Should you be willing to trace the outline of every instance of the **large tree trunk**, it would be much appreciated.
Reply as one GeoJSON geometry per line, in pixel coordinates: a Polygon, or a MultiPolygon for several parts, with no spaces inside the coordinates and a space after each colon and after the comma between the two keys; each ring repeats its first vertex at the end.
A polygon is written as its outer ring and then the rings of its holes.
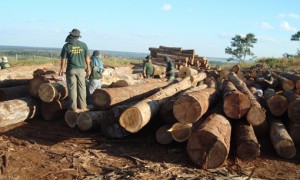
{"type": "Polygon", "coordinates": [[[231,126],[228,120],[223,116],[219,114],[212,114],[207,117],[203,123],[194,131],[188,141],[187,146],[187,151],[190,158],[197,166],[201,168],[206,169],[216,168],[222,165],[225,161],[229,153],[230,147],[231,130],[231,126]]]}
{"type": "Polygon", "coordinates": [[[287,100],[289,104],[288,107],[288,115],[291,121],[295,123],[299,123],[300,125],[300,95],[296,94],[296,92],[294,91],[284,91],[282,94],[287,100]]]}
{"type": "Polygon", "coordinates": [[[99,128],[100,131],[100,127],[101,121],[104,121],[106,117],[106,111],[88,111],[86,112],[80,113],[78,117],[76,122],[77,126],[80,130],[85,131],[90,130],[95,128],[99,128]]]}
{"type": "Polygon", "coordinates": [[[296,153],[296,149],[294,145],[294,143],[292,139],[288,133],[283,123],[279,120],[273,120],[275,121],[271,121],[270,130],[270,137],[274,147],[278,155],[284,158],[288,158],[289,159],[295,157],[296,153]]]}
{"type": "Polygon", "coordinates": [[[114,88],[108,88],[96,89],[93,94],[92,97],[92,104],[96,107],[102,109],[107,109],[118,104],[141,99],[152,95],[160,90],[160,88],[169,85],[169,83],[167,82],[159,82],[155,83],[149,83],[133,86],[114,88]]]}
{"type": "Polygon", "coordinates": [[[174,123],[170,129],[168,131],[171,133],[172,139],[176,141],[177,142],[183,142],[187,140],[188,140],[191,135],[192,131],[192,124],[184,124],[180,122],[176,122],[178,123],[174,123]]]}
{"type": "Polygon", "coordinates": [[[258,142],[252,126],[246,122],[242,121],[237,121],[235,127],[234,126],[235,132],[235,137],[237,148],[237,155],[240,159],[245,160],[252,160],[259,156],[260,154],[260,146],[258,142]]]}
{"type": "Polygon", "coordinates": [[[63,100],[53,101],[49,103],[47,103],[42,101],[41,104],[41,114],[43,118],[43,119],[48,120],[54,120],[58,118],[64,117],[64,115],[67,109],[68,101],[67,99],[63,100]]]}
{"type": "Polygon", "coordinates": [[[10,79],[6,80],[0,81],[0,88],[5,88],[17,86],[28,85],[30,80],[31,79],[10,79]]]}
{"type": "Polygon", "coordinates": [[[289,72],[281,72],[279,75],[283,77],[293,81],[298,92],[299,94],[300,90],[300,75],[288,73],[289,72]]]}
{"type": "Polygon", "coordinates": [[[223,90],[223,110],[226,116],[230,118],[236,119],[240,119],[242,117],[247,114],[250,108],[250,101],[248,97],[244,94],[237,90],[233,83],[227,80],[223,81],[222,92],[223,90]]]}
{"type": "Polygon", "coordinates": [[[133,133],[137,132],[149,122],[151,118],[152,117],[157,114],[159,109],[160,109],[161,105],[168,101],[171,97],[180,92],[189,88],[193,85],[202,80],[206,78],[206,74],[204,73],[201,73],[188,77],[184,79],[177,83],[171,85],[163,89],[151,96],[146,99],[143,100],[129,108],[124,111],[121,116],[119,120],[122,127],[123,127],[128,131],[133,133]]]}
{"type": "Polygon", "coordinates": [[[35,77],[29,81],[29,92],[31,96],[36,97],[40,97],[38,95],[39,88],[42,84],[47,83],[55,82],[55,80],[42,76],[39,76],[35,77]]]}
{"type": "Polygon", "coordinates": [[[206,88],[208,89],[203,89],[198,91],[190,92],[185,93],[181,96],[174,102],[173,111],[175,118],[180,122],[185,123],[183,124],[193,123],[197,121],[203,114],[207,112],[208,108],[214,103],[215,103],[218,98],[217,97],[217,93],[218,93],[216,88],[206,88]]]}
{"type": "Polygon", "coordinates": [[[273,72],[272,75],[274,77],[278,80],[280,85],[283,90],[293,90],[295,87],[295,85],[293,81],[279,75],[273,72]]]}
{"type": "Polygon", "coordinates": [[[288,106],[288,103],[285,97],[278,94],[277,95],[274,89],[271,89],[269,88],[264,91],[264,98],[267,104],[269,111],[270,109],[271,114],[275,116],[279,116],[283,115],[286,111],[288,106]]]}
{"type": "Polygon", "coordinates": [[[56,82],[52,83],[47,83],[41,84],[38,90],[38,95],[40,99],[44,102],[51,102],[65,99],[68,95],[68,91],[67,86],[65,83],[61,82],[56,82]]]}
{"type": "Polygon", "coordinates": [[[230,80],[236,87],[236,88],[244,94],[247,95],[250,100],[251,107],[247,114],[246,118],[249,123],[254,126],[259,126],[257,125],[263,124],[266,119],[266,112],[264,108],[259,104],[254,96],[250,91],[246,85],[235,73],[232,72],[228,74],[229,81],[230,80]]]}
{"type": "Polygon", "coordinates": [[[300,124],[298,124],[290,122],[288,125],[289,129],[288,127],[288,131],[291,137],[296,145],[300,145],[300,124]]]}
{"type": "Polygon", "coordinates": [[[20,86],[17,86],[5,88],[0,88],[0,102],[10,100],[19,98],[29,96],[29,94],[28,85],[24,85],[20,86]]]}
{"type": "Polygon", "coordinates": [[[162,126],[156,130],[156,141],[160,144],[164,144],[162,145],[169,144],[173,141],[173,139],[170,131],[168,131],[171,127],[173,125],[169,124],[167,124],[162,126]]]}
{"type": "Polygon", "coordinates": [[[38,107],[39,107],[38,103],[39,103],[38,99],[36,99],[28,97],[23,97],[23,98],[0,102],[0,127],[5,127],[5,126],[18,123],[34,117],[38,114],[38,107]]]}

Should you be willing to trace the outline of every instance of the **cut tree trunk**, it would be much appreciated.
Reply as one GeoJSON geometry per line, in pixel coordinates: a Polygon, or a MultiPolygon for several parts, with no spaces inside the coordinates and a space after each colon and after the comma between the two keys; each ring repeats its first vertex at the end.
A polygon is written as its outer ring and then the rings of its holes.
{"type": "Polygon", "coordinates": [[[28,85],[20,85],[22,86],[17,86],[5,88],[0,88],[0,102],[10,100],[17,99],[23,97],[29,96],[29,94],[28,85]]]}
{"type": "Polygon", "coordinates": [[[180,92],[189,88],[200,81],[206,78],[206,74],[204,73],[198,73],[198,74],[188,77],[185,78],[179,82],[171,85],[163,89],[149,97],[143,100],[129,108],[124,111],[121,116],[119,120],[122,127],[123,127],[128,131],[132,133],[133,133],[137,132],[149,122],[151,118],[152,117],[157,114],[162,104],[163,104],[168,101],[171,97],[180,92]]]}
{"type": "Polygon", "coordinates": [[[274,89],[271,89],[269,88],[264,91],[264,98],[267,104],[269,111],[270,109],[271,114],[275,116],[279,116],[283,115],[286,111],[288,106],[288,103],[285,97],[278,94],[277,95],[274,89]]]}
{"type": "Polygon", "coordinates": [[[207,117],[204,121],[192,134],[188,141],[187,146],[187,151],[190,158],[194,164],[203,169],[207,169],[216,168],[222,165],[225,161],[229,153],[230,148],[231,126],[228,120],[223,116],[219,114],[214,113],[207,117]]]}
{"type": "Polygon", "coordinates": [[[270,130],[270,137],[274,147],[278,155],[284,158],[286,158],[290,159],[296,156],[296,149],[294,143],[292,139],[288,133],[283,123],[279,120],[274,120],[276,121],[271,121],[270,130]]]}
{"type": "Polygon", "coordinates": [[[288,131],[291,137],[296,145],[300,145],[300,124],[298,124],[290,122],[288,126],[289,126],[288,131]]]}
{"type": "Polygon", "coordinates": [[[288,115],[291,121],[295,123],[299,123],[300,125],[300,95],[296,94],[296,92],[294,91],[285,91],[281,94],[287,99],[289,105],[288,106],[288,115]]]}
{"type": "Polygon", "coordinates": [[[187,67],[182,67],[179,69],[178,76],[180,78],[184,78],[198,73],[198,71],[194,69],[187,67]]]}
{"type": "Polygon", "coordinates": [[[67,110],[64,117],[66,123],[69,127],[74,128],[75,128],[77,123],[76,124],[78,116],[80,115],[79,112],[74,111],[70,110],[67,110]]]}
{"type": "Polygon", "coordinates": [[[162,126],[156,130],[156,141],[160,144],[164,144],[162,145],[169,144],[173,141],[173,139],[171,134],[172,133],[168,131],[171,127],[173,125],[167,124],[162,126]]]}
{"type": "Polygon", "coordinates": [[[35,77],[29,81],[29,94],[34,97],[39,97],[38,94],[39,89],[40,85],[45,84],[43,83],[48,83],[55,82],[55,80],[52,80],[43,76],[39,76],[35,77]]]}
{"type": "Polygon", "coordinates": [[[249,123],[254,126],[257,126],[263,123],[266,119],[266,112],[264,108],[259,104],[254,96],[250,91],[246,85],[235,73],[232,72],[228,74],[228,78],[235,86],[239,91],[246,95],[247,95],[250,100],[251,107],[247,114],[246,118],[249,123]]]}
{"type": "Polygon", "coordinates": [[[53,83],[47,83],[41,84],[38,90],[38,95],[40,99],[44,102],[49,102],[61,100],[66,99],[68,95],[68,91],[67,86],[65,83],[59,82],[55,82],[53,83]]]}
{"type": "Polygon", "coordinates": [[[99,128],[100,131],[100,127],[101,121],[104,121],[106,117],[106,111],[88,111],[86,112],[80,113],[77,119],[76,124],[79,129],[83,131],[85,131],[93,129],[99,128]]]}
{"type": "Polygon", "coordinates": [[[192,131],[192,124],[185,124],[178,122],[176,123],[174,123],[170,129],[168,131],[171,133],[172,139],[176,141],[177,142],[183,142],[188,140],[191,135],[192,131]]]}
{"type": "Polygon", "coordinates": [[[58,118],[64,117],[64,115],[67,109],[68,101],[68,100],[64,99],[66,100],[51,101],[53,102],[47,103],[42,101],[41,104],[41,114],[43,118],[43,119],[48,120],[54,120],[58,118]]]}
{"type": "Polygon", "coordinates": [[[250,101],[248,97],[244,94],[237,90],[233,83],[227,80],[223,81],[222,89],[223,95],[223,110],[226,116],[230,118],[236,119],[240,119],[242,117],[247,114],[250,108],[250,101]]]}
{"type": "Polygon", "coordinates": [[[283,77],[293,81],[295,85],[296,90],[297,88],[298,94],[300,91],[300,75],[290,73],[286,72],[281,72],[279,75],[283,77]]]}
{"type": "Polygon", "coordinates": [[[280,85],[283,90],[293,90],[295,87],[295,85],[293,81],[288,79],[273,72],[272,71],[272,76],[276,78],[279,82],[280,85]]]}
{"type": "Polygon", "coordinates": [[[38,99],[33,98],[29,97],[23,97],[23,98],[0,102],[0,127],[4,127],[10,125],[25,121],[26,120],[34,118],[38,113],[38,107],[39,107],[38,103],[39,103],[38,99]]]}
{"type": "Polygon", "coordinates": [[[28,85],[30,80],[31,79],[8,79],[10,80],[6,80],[0,81],[0,88],[5,88],[17,86],[28,85]]]}
{"type": "Polygon", "coordinates": [[[252,126],[246,122],[244,121],[237,121],[235,127],[234,126],[235,132],[235,136],[237,148],[237,155],[240,159],[245,160],[252,160],[256,158],[260,155],[260,146],[258,142],[252,126]]]}
{"type": "Polygon", "coordinates": [[[137,100],[139,100],[154,94],[154,93],[159,91],[161,87],[165,87],[171,83],[167,82],[158,82],[156,83],[149,83],[133,86],[124,87],[116,88],[108,88],[96,89],[93,94],[92,97],[92,104],[96,107],[100,109],[107,109],[114,106],[127,102],[137,100]]]}
{"type": "Polygon", "coordinates": [[[173,108],[173,112],[176,119],[180,122],[186,124],[193,123],[197,121],[205,113],[206,113],[209,107],[210,106],[218,100],[217,94],[218,92],[216,88],[208,88],[206,89],[202,89],[198,91],[190,92],[185,93],[178,98],[174,103],[173,108]]]}

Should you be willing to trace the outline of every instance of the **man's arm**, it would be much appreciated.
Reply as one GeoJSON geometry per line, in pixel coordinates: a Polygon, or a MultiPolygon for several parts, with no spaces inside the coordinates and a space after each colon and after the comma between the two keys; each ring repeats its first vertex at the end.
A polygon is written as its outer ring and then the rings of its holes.
{"type": "Polygon", "coordinates": [[[88,54],[85,59],[86,67],[86,76],[89,77],[91,73],[90,68],[90,58],[88,54]]]}
{"type": "Polygon", "coordinates": [[[60,70],[59,71],[59,76],[62,76],[63,75],[63,71],[66,64],[66,58],[61,58],[60,70]]]}

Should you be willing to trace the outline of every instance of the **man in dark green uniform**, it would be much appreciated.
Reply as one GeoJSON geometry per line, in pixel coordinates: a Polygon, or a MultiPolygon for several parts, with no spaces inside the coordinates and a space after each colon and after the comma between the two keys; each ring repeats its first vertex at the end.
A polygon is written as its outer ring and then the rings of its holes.
{"type": "Polygon", "coordinates": [[[77,111],[77,109],[87,109],[86,96],[86,90],[85,77],[89,77],[90,73],[90,61],[88,48],[85,43],[78,40],[80,36],[80,31],[77,29],[73,29],[67,37],[66,39],[66,43],[63,47],[61,53],[61,67],[59,73],[61,77],[63,74],[63,70],[67,62],[66,74],[66,78],[68,90],[68,109],[70,110],[77,111]]]}
{"type": "Polygon", "coordinates": [[[154,67],[151,61],[151,57],[149,56],[146,57],[146,62],[144,63],[143,70],[143,74],[145,78],[152,78],[154,75],[154,67]]]}
{"type": "Polygon", "coordinates": [[[167,56],[166,55],[165,60],[167,63],[166,72],[166,76],[168,80],[168,81],[172,81],[175,77],[175,71],[174,73],[175,67],[175,65],[172,59],[167,56]]]}

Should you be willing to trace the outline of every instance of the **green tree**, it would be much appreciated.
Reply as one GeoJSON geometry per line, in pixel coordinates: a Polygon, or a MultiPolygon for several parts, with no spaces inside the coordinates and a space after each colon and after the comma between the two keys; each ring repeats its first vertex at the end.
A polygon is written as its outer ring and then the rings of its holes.
{"type": "MultiPolygon", "coordinates": [[[[231,47],[227,47],[225,50],[225,53],[233,56],[227,60],[230,61],[234,60],[239,62],[243,62],[245,61],[247,56],[249,56],[253,58],[251,59],[255,59],[254,53],[252,51],[251,53],[251,48],[255,47],[254,46],[253,44],[257,42],[257,39],[256,39],[254,34],[250,33],[243,37],[240,35],[236,35],[236,36],[232,38],[231,45],[231,47]]],[[[251,60],[250,58],[249,60],[251,60]]]]}
{"type": "Polygon", "coordinates": [[[291,41],[299,41],[300,39],[300,31],[297,32],[297,33],[291,36],[291,41]]]}

